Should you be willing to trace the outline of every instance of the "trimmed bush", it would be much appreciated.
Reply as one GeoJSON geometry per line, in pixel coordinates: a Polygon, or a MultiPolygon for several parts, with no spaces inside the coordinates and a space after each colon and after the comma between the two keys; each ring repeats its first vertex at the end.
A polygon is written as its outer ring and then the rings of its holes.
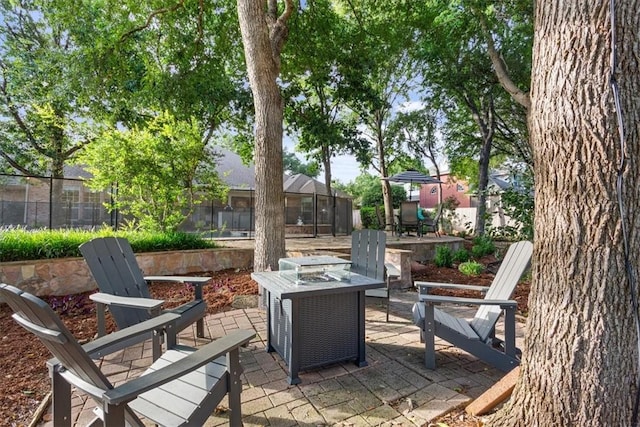
{"type": "Polygon", "coordinates": [[[461,263],[466,262],[468,261],[470,256],[468,251],[465,248],[457,250],[454,254],[453,252],[453,261],[456,262],[461,263]]]}
{"type": "Polygon", "coordinates": [[[473,258],[480,258],[486,255],[494,254],[496,249],[494,243],[489,237],[485,236],[478,236],[473,239],[472,254],[473,258]]]}
{"type": "Polygon", "coordinates": [[[213,241],[206,240],[197,235],[177,232],[164,233],[160,232],[122,231],[115,232],[107,228],[96,231],[68,230],[29,230],[18,228],[0,230],[0,262],[77,257],[81,256],[78,247],[83,243],[97,237],[113,236],[127,238],[135,252],[146,252],[174,250],[200,249],[217,247],[213,241]]]}
{"type": "Polygon", "coordinates": [[[435,255],[434,262],[437,267],[452,267],[453,263],[453,256],[452,251],[449,247],[445,246],[437,246],[435,255]]]}
{"type": "Polygon", "coordinates": [[[458,268],[460,272],[468,276],[476,276],[480,274],[484,270],[484,266],[480,263],[473,261],[467,261],[469,262],[464,262],[460,264],[458,268]]]}
{"type": "Polygon", "coordinates": [[[360,210],[360,213],[362,228],[367,229],[378,229],[378,224],[377,217],[375,212],[375,208],[370,207],[366,207],[362,206],[360,210]]]}

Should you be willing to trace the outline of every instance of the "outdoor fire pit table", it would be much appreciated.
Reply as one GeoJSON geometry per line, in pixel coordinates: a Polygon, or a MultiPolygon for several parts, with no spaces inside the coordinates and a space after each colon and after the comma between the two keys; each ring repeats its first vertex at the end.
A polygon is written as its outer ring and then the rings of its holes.
{"type": "Polygon", "coordinates": [[[323,281],[311,281],[297,284],[294,277],[276,271],[252,273],[251,276],[267,293],[268,314],[267,319],[267,352],[275,351],[287,362],[289,373],[288,381],[290,385],[300,383],[298,371],[341,361],[352,360],[360,367],[366,366],[365,353],[365,290],[379,288],[385,286],[384,281],[351,272],[348,279],[337,279],[330,277],[323,281]]]}

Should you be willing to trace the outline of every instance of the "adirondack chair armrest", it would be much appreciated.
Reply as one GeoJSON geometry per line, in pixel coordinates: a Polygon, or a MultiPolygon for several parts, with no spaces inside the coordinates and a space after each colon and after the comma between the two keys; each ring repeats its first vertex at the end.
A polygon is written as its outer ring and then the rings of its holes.
{"type": "Polygon", "coordinates": [[[471,285],[467,284],[442,283],[436,282],[429,282],[415,281],[414,286],[418,288],[419,294],[419,298],[421,299],[423,295],[429,294],[429,289],[436,288],[447,289],[470,290],[478,291],[482,293],[486,293],[490,288],[486,286],[471,285]]]}
{"type": "Polygon", "coordinates": [[[195,295],[195,299],[199,300],[203,299],[202,292],[202,286],[208,282],[212,277],[186,276],[144,276],[144,280],[148,282],[153,281],[162,281],[169,282],[182,283],[186,283],[194,287],[195,295]]]}
{"type": "Polygon", "coordinates": [[[184,283],[188,283],[194,285],[201,285],[211,280],[211,277],[189,276],[144,276],[144,281],[163,281],[184,283]]]}
{"type": "Polygon", "coordinates": [[[92,301],[109,306],[111,305],[123,307],[143,309],[151,312],[158,311],[164,302],[164,300],[160,300],[147,298],[117,296],[105,293],[98,292],[89,296],[92,301]]]}
{"type": "MultiPolygon", "coordinates": [[[[105,392],[103,396],[105,403],[116,405],[131,401],[141,394],[195,370],[215,359],[225,354],[236,351],[255,337],[255,331],[239,330],[214,341],[185,357],[156,371],[151,372],[105,392]]],[[[238,358],[237,352],[231,357],[238,358]]]]}
{"type": "Polygon", "coordinates": [[[390,263],[385,263],[385,270],[387,278],[393,279],[398,278],[402,275],[401,274],[400,270],[390,263]]]}
{"type": "Polygon", "coordinates": [[[436,305],[445,303],[463,305],[497,305],[504,309],[515,307],[517,306],[517,302],[513,300],[496,300],[477,298],[469,298],[448,296],[428,295],[422,295],[421,301],[429,305],[436,305]]]}
{"type": "Polygon", "coordinates": [[[174,331],[176,321],[180,318],[179,314],[169,312],[158,316],[96,339],[95,340],[83,345],[83,349],[93,358],[102,357],[122,348],[119,344],[124,341],[128,340],[135,337],[144,335],[152,331],[162,332],[172,327],[174,331]]]}

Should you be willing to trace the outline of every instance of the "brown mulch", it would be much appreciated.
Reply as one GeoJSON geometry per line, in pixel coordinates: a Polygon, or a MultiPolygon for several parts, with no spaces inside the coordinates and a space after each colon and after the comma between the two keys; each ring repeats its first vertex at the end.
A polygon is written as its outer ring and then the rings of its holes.
{"type": "MultiPolygon", "coordinates": [[[[40,342],[10,319],[11,309],[5,304],[0,304],[0,370],[3,374],[3,385],[0,391],[0,424],[12,426],[27,426],[31,421],[40,403],[51,389],[45,362],[50,358],[50,354],[40,342]]],[[[204,272],[202,276],[212,276],[213,280],[204,286],[204,296],[207,302],[209,314],[232,309],[231,305],[235,295],[248,294],[257,294],[257,285],[250,277],[250,271],[230,269],[216,272],[204,272]]],[[[44,298],[57,312],[75,337],[82,343],[89,341],[95,336],[96,322],[94,304],[88,297],[90,292],[66,297],[48,297],[44,298]]],[[[414,280],[420,280],[459,283],[490,284],[493,278],[492,273],[483,273],[478,277],[472,278],[465,276],[455,268],[437,268],[432,263],[414,272],[413,276],[414,280]]],[[[167,283],[155,283],[150,286],[152,297],[165,300],[168,308],[189,301],[192,297],[191,289],[186,286],[167,283]]],[[[438,422],[451,427],[476,427],[481,424],[480,418],[468,417],[462,409],[443,416],[438,422]]],[[[528,283],[521,283],[516,291],[515,298],[518,302],[520,313],[526,313],[526,304],[529,288],[528,283]]],[[[448,291],[448,293],[460,296],[478,296],[466,291],[448,291]]],[[[480,261],[486,266],[496,261],[492,258],[487,258],[480,261]]],[[[110,332],[115,329],[112,322],[108,326],[110,332]]]]}

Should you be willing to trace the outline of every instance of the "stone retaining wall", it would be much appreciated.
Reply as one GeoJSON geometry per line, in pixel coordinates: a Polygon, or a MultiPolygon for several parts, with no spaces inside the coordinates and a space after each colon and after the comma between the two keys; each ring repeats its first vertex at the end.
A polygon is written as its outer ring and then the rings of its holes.
{"type": "Polygon", "coordinates": [[[447,246],[454,252],[463,248],[464,248],[464,239],[450,239],[439,241],[431,241],[429,242],[425,241],[417,242],[413,244],[409,243],[403,243],[399,244],[388,238],[386,246],[388,252],[391,249],[406,250],[411,252],[411,260],[423,263],[431,261],[435,258],[436,246],[447,246]]]}
{"type": "MultiPolygon", "coordinates": [[[[53,295],[65,295],[85,292],[98,288],[86,264],[82,258],[66,258],[64,259],[28,261],[0,263],[0,282],[12,285],[38,296],[53,295]]],[[[138,263],[145,275],[187,275],[195,273],[210,271],[216,271],[232,268],[248,269],[253,267],[253,249],[216,248],[216,249],[142,253],[136,255],[138,263]]]]}
{"type": "MultiPolygon", "coordinates": [[[[66,295],[93,290],[97,287],[83,259],[79,258],[67,258],[63,259],[0,263],[0,282],[13,285],[38,296],[51,295],[66,295]]],[[[208,271],[216,271],[231,268],[250,269],[253,265],[253,249],[229,248],[212,249],[171,252],[157,252],[137,254],[136,257],[141,268],[145,275],[186,275],[208,271]]],[[[385,261],[393,264],[401,273],[400,279],[390,283],[395,288],[407,288],[412,286],[411,271],[411,261],[425,262],[434,259],[436,246],[446,244],[454,251],[463,247],[463,239],[454,241],[407,244],[396,244],[392,241],[387,241],[385,261]]],[[[288,256],[303,256],[321,253],[349,257],[350,248],[338,248],[332,251],[320,250],[311,250],[289,251],[288,256]]]]}

